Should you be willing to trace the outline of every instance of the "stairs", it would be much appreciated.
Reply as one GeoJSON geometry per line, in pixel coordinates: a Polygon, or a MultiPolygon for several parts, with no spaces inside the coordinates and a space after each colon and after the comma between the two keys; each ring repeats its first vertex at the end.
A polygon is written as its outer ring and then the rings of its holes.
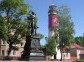
{"type": "Polygon", "coordinates": [[[44,55],[42,51],[37,51],[39,52],[31,52],[30,55],[29,61],[40,61],[38,60],[43,61],[45,60],[44,55]]]}

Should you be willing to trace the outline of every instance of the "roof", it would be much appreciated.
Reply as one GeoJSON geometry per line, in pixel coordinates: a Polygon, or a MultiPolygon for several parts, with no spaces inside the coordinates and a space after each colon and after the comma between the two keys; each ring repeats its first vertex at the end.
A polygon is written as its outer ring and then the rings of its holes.
{"type": "Polygon", "coordinates": [[[71,48],[80,49],[84,49],[84,47],[81,46],[75,43],[71,45],[71,48]]]}
{"type": "MultiPolygon", "coordinates": [[[[84,47],[81,46],[75,43],[73,45],[72,43],[70,47],[72,48],[70,49],[77,49],[81,50],[81,54],[84,54],[84,47]]],[[[68,52],[68,51],[64,49],[62,52],[64,53],[68,52]]]]}

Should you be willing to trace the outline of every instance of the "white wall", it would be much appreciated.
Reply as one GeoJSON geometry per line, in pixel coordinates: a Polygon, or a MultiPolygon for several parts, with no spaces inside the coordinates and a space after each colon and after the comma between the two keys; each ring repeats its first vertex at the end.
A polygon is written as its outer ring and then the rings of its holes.
{"type": "Polygon", "coordinates": [[[70,53],[63,53],[62,55],[62,59],[70,59],[70,53]]]}
{"type": "Polygon", "coordinates": [[[78,54],[80,54],[80,50],[75,51],[77,52],[77,59],[80,59],[80,55],[78,54]]]}
{"type": "MultiPolygon", "coordinates": [[[[0,56],[3,56],[2,54],[2,50],[4,50],[4,55],[5,56],[9,55],[7,53],[9,46],[5,40],[5,43],[3,45],[3,41],[0,40],[0,56]]],[[[22,39],[23,45],[22,47],[21,44],[19,44],[15,45],[19,47],[19,50],[14,52],[16,53],[14,55],[13,53],[13,49],[12,52],[11,51],[10,56],[21,56],[21,51],[22,53],[24,49],[23,48],[25,44],[25,39],[22,39]]]]}
{"type": "MultiPolygon", "coordinates": [[[[59,50],[56,46],[56,59],[61,59],[61,55],[60,48],[59,50]]],[[[54,55],[50,57],[52,58],[50,59],[54,59],[54,55]]]]}
{"type": "Polygon", "coordinates": [[[80,49],[77,49],[77,59],[80,59],[80,54],[83,54],[84,52],[84,50],[80,49]]]}
{"type": "Polygon", "coordinates": [[[57,51],[56,57],[57,59],[61,59],[61,55],[60,48],[59,50],[56,46],[56,53],[57,51]]]}
{"type": "MultiPolygon", "coordinates": [[[[57,60],[61,59],[61,55],[60,48],[59,50],[56,46],[56,53],[57,51],[56,58],[57,59],[59,59],[57,60]]],[[[70,59],[70,53],[62,53],[62,59],[70,59]]],[[[50,58],[53,59],[54,59],[54,55],[50,58]]]]}

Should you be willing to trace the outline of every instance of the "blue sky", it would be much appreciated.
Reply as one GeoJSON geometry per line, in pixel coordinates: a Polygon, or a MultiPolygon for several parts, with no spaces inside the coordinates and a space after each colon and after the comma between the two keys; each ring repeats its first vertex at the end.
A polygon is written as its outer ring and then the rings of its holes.
{"type": "MultiPolygon", "coordinates": [[[[74,23],[75,35],[73,36],[82,36],[84,32],[84,0],[25,0],[25,2],[30,4],[32,6],[31,10],[32,8],[34,10],[36,14],[38,19],[38,23],[39,29],[37,31],[38,33],[42,33],[45,37],[48,36],[48,13],[49,5],[53,3],[54,4],[57,6],[63,5],[67,5],[70,9],[70,14],[74,23]]],[[[43,45],[47,42],[45,42],[45,38],[41,40],[41,44],[43,45]]]]}

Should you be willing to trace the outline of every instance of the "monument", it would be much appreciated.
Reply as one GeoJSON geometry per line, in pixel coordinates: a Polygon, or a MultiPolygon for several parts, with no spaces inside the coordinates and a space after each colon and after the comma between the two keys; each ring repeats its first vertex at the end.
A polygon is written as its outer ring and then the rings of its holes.
{"type": "Polygon", "coordinates": [[[30,34],[27,34],[26,38],[26,42],[24,48],[23,54],[21,56],[22,59],[25,60],[44,60],[44,55],[42,50],[41,49],[40,43],[40,39],[41,38],[37,37],[36,29],[38,28],[36,24],[35,17],[35,13],[31,11],[29,17],[28,15],[29,25],[28,27],[30,31],[30,34]]]}

